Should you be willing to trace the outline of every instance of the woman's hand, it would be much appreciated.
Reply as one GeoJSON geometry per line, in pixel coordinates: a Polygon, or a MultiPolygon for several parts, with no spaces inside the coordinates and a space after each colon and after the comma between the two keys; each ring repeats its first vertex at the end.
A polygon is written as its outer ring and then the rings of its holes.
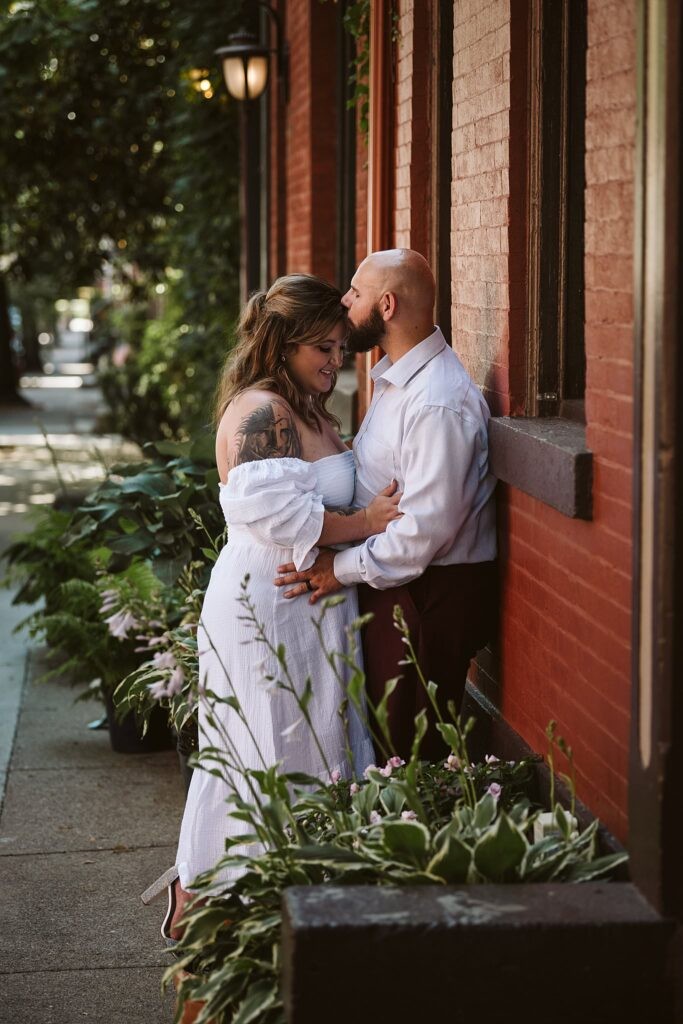
{"type": "Polygon", "coordinates": [[[379,492],[366,508],[367,534],[369,536],[384,532],[389,523],[401,517],[402,513],[398,509],[398,504],[402,496],[402,492],[397,491],[398,485],[396,480],[392,480],[389,486],[379,492]]]}

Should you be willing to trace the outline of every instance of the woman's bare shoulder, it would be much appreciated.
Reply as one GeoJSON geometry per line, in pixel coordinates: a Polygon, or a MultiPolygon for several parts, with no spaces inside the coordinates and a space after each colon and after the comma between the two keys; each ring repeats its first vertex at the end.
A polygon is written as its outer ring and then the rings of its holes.
{"type": "Polygon", "coordinates": [[[288,402],[275,392],[258,389],[250,389],[237,396],[227,408],[219,428],[219,433],[224,438],[228,451],[228,469],[245,462],[269,458],[288,457],[301,458],[301,440],[294,413],[288,402]]]}

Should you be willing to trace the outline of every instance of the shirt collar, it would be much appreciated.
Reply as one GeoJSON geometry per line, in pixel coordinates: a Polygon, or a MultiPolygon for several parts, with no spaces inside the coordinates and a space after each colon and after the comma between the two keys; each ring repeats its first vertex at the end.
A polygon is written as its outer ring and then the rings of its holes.
{"type": "Polygon", "coordinates": [[[380,378],[397,387],[403,387],[430,360],[446,346],[446,342],[438,325],[431,335],[413,347],[393,364],[386,354],[372,369],[370,373],[372,380],[376,383],[380,378]]]}

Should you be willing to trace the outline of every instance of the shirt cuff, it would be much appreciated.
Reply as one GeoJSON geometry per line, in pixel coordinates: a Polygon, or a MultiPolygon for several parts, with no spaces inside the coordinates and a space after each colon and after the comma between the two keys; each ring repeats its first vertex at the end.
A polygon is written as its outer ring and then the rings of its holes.
{"type": "Polygon", "coordinates": [[[362,576],[360,570],[360,546],[356,546],[344,550],[336,554],[333,563],[333,571],[336,578],[342,585],[349,586],[362,582],[362,576]]]}

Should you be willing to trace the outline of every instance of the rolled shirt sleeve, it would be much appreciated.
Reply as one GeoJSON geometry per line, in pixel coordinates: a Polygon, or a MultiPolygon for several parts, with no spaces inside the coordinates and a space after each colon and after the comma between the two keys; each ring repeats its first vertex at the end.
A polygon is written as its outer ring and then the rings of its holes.
{"type": "Polygon", "coordinates": [[[343,586],[364,582],[377,589],[385,589],[407,583],[420,576],[429,565],[444,557],[450,562],[449,554],[459,542],[459,561],[480,561],[492,556],[480,542],[478,524],[479,515],[489,501],[496,481],[488,473],[488,458],[486,426],[453,409],[442,406],[426,406],[416,411],[411,422],[406,422],[399,453],[403,492],[399,507],[403,517],[390,523],[384,533],[374,535],[362,544],[338,553],[334,561],[334,574],[343,586]]]}

